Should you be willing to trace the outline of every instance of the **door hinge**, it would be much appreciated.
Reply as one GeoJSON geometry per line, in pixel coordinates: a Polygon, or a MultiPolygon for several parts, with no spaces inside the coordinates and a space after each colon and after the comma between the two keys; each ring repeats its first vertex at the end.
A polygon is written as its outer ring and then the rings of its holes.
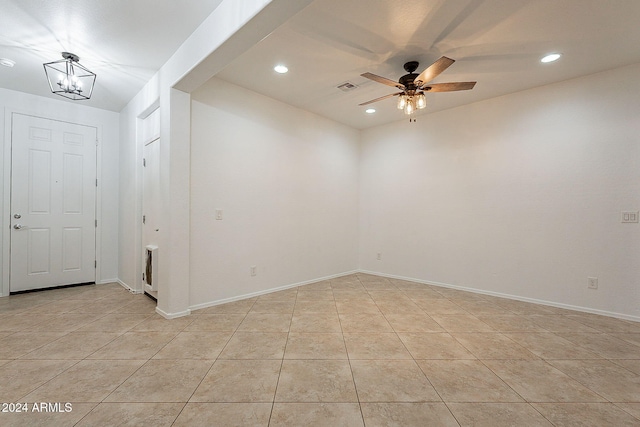
{"type": "Polygon", "coordinates": [[[144,225],[145,223],[146,225],[146,215],[143,215],[142,221],[144,225]]]}
{"type": "Polygon", "coordinates": [[[146,167],[146,160],[147,159],[143,158],[143,167],[146,167]]]}
{"type": "Polygon", "coordinates": [[[143,272],[142,277],[143,283],[145,280],[145,272],[144,274],[143,272]]]}
{"type": "Polygon", "coordinates": [[[98,186],[98,180],[96,177],[95,184],[97,188],[98,186]]]}
{"type": "Polygon", "coordinates": [[[97,229],[98,222],[96,218],[95,222],[95,226],[97,229]]]}
{"type": "Polygon", "coordinates": [[[94,268],[97,268],[97,260],[94,260],[94,268]]]}

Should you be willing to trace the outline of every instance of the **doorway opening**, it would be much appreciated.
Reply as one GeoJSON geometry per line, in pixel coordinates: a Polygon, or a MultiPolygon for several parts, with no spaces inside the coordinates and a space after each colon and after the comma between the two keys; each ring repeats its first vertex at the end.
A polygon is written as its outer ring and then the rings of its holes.
{"type": "Polygon", "coordinates": [[[142,121],[143,146],[142,197],[142,271],[143,289],[146,294],[157,301],[158,295],[158,266],[161,259],[161,251],[159,247],[160,223],[159,217],[160,209],[160,153],[161,141],[159,135],[160,131],[159,120],[159,109],[156,109],[142,121]]]}

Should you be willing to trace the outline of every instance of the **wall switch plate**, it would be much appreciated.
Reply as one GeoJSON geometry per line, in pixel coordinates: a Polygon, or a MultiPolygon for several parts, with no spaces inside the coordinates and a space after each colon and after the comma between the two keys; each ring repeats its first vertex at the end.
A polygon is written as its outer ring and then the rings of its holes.
{"type": "Polygon", "coordinates": [[[218,220],[222,220],[223,218],[223,213],[222,209],[215,209],[215,219],[218,220]]]}
{"type": "Polygon", "coordinates": [[[637,211],[623,211],[621,214],[621,222],[624,223],[638,223],[639,221],[639,212],[637,211]]]}
{"type": "Polygon", "coordinates": [[[256,276],[257,272],[257,267],[255,266],[251,266],[250,269],[250,275],[252,276],[256,276]]]}
{"type": "Polygon", "coordinates": [[[588,289],[598,289],[598,278],[596,277],[588,277],[588,289]]]}

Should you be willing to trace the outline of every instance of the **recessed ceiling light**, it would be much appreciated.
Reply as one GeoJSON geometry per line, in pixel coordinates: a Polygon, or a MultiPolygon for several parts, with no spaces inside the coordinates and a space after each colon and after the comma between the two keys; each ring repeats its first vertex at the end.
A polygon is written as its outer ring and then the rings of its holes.
{"type": "Polygon", "coordinates": [[[278,73],[283,74],[288,72],[288,68],[284,65],[276,65],[274,68],[274,70],[278,73]]]}
{"type": "Polygon", "coordinates": [[[15,65],[15,61],[12,60],[7,58],[0,58],[0,65],[11,68],[12,67],[15,65]]]}
{"type": "Polygon", "coordinates": [[[365,112],[368,114],[372,114],[376,112],[376,110],[372,108],[368,108],[370,109],[366,109],[365,112]]]}
{"type": "Polygon", "coordinates": [[[553,62],[557,60],[561,57],[561,54],[557,53],[552,53],[545,56],[540,60],[542,63],[546,63],[553,62]]]}

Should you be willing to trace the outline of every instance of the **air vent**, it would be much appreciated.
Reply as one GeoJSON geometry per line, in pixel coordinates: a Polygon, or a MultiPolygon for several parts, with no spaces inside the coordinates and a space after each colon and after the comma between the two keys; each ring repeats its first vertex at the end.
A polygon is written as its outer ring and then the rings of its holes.
{"type": "Polygon", "coordinates": [[[354,90],[358,88],[358,86],[350,82],[345,82],[336,87],[344,92],[348,92],[354,90]]]}

